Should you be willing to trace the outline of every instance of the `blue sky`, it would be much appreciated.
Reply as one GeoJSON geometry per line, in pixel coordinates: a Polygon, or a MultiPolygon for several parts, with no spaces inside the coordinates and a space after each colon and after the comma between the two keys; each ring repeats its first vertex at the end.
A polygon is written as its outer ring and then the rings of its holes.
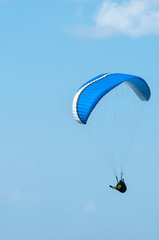
{"type": "Polygon", "coordinates": [[[158,76],[159,54],[159,6],[158,1],[151,1],[151,6],[147,0],[122,1],[58,0],[22,1],[0,0],[0,110],[0,147],[0,238],[4,240],[33,240],[37,239],[58,240],[83,240],[90,239],[94,240],[135,239],[159,239],[158,223],[159,219],[159,193],[158,189],[159,179],[159,152],[158,148],[159,136],[159,115],[158,110],[159,100],[158,95],[159,83],[158,76]],[[72,103],[73,97],[77,90],[83,83],[97,75],[106,72],[120,72],[138,75],[146,80],[151,88],[152,96],[143,115],[142,122],[125,175],[128,191],[123,195],[109,188],[109,184],[115,184],[114,176],[90,141],[87,135],[75,121],[72,114],[72,103]]]}

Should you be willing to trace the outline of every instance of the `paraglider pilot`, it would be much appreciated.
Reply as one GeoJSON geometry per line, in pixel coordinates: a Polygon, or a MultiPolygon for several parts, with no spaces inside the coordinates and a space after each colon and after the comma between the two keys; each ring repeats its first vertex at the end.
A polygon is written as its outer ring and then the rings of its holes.
{"type": "Polygon", "coordinates": [[[127,188],[123,177],[123,173],[121,173],[121,179],[119,182],[117,177],[116,176],[117,184],[116,186],[111,186],[110,184],[110,187],[117,190],[122,193],[126,192],[127,188]]]}

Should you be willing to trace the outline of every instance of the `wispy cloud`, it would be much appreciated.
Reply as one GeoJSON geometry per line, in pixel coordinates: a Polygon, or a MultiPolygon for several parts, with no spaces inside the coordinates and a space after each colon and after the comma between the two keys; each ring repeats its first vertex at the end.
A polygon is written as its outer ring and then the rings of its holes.
{"type": "Polygon", "coordinates": [[[0,187],[0,201],[3,201],[11,203],[15,203],[26,202],[31,204],[35,204],[39,205],[39,204],[44,206],[45,205],[41,200],[39,194],[36,192],[32,192],[28,193],[28,192],[26,193],[20,190],[19,188],[15,187],[9,187],[5,186],[4,188],[0,187]]]}
{"type": "Polygon", "coordinates": [[[21,191],[17,188],[13,187],[15,188],[9,188],[5,186],[5,187],[2,188],[1,186],[0,191],[0,200],[3,200],[13,202],[18,202],[22,200],[22,195],[21,191]]]}
{"type": "Polygon", "coordinates": [[[19,202],[22,198],[22,195],[19,189],[15,189],[11,191],[8,195],[8,199],[11,201],[19,202]]]}
{"type": "Polygon", "coordinates": [[[159,0],[130,0],[120,1],[105,0],[98,8],[96,12],[92,18],[93,22],[92,26],[80,26],[76,27],[76,31],[74,31],[78,35],[85,37],[107,37],[118,34],[122,34],[134,37],[151,34],[159,34],[159,0]]]}
{"type": "Polygon", "coordinates": [[[86,213],[87,212],[91,212],[94,211],[97,207],[95,203],[91,201],[89,202],[88,202],[85,208],[86,213]]]}

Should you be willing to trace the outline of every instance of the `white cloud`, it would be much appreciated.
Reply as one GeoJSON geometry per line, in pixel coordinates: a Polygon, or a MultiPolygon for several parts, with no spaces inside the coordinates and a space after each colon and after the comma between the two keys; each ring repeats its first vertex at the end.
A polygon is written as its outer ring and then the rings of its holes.
{"type": "Polygon", "coordinates": [[[0,190],[0,200],[3,200],[11,203],[26,202],[33,204],[44,205],[41,201],[40,198],[39,194],[35,192],[30,193],[26,193],[22,192],[19,188],[15,187],[10,187],[4,186],[6,187],[1,187],[0,190]]]}
{"type": "Polygon", "coordinates": [[[21,193],[19,189],[16,189],[12,191],[11,192],[8,196],[8,199],[12,201],[16,201],[16,202],[21,200],[22,196],[21,197],[21,193]]]}
{"type": "Polygon", "coordinates": [[[2,200],[2,199],[7,201],[16,202],[20,201],[22,199],[22,195],[20,190],[17,188],[12,188],[4,187],[2,188],[1,186],[0,191],[0,200],[2,200]]]}
{"type": "Polygon", "coordinates": [[[88,202],[85,208],[86,213],[87,212],[91,212],[95,210],[96,208],[96,204],[95,203],[91,201],[92,202],[88,202]]]}
{"type": "Polygon", "coordinates": [[[94,24],[91,26],[81,26],[76,29],[76,34],[83,36],[90,37],[108,37],[112,35],[121,34],[127,35],[135,37],[144,35],[153,34],[159,34],[159,0],[127,0],[120,2],[109,0],[105,0],[98,8],[97,12],[95,13],[93,18],[94,24]]]}

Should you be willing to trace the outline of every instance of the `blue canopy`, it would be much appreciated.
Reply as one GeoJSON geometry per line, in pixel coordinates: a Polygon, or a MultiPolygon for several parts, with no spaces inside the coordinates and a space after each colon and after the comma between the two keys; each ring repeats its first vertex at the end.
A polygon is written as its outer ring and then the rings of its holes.
{"type": "Polygon", "coordinates": [[[96,77],[87,82],[79,89],[74,97],[73,104],[73,114],[76,120],[81,123],[86,124],[87,121],[92,111],[97,104],[104,95],[105,95],[114,88],[123,83],[126,83],[136,94],[142,101],[148,101],[150,97],[151,94],[150,89],[145,80],[140,77],[132,75],[126,74],[117,73],[114,73],[110,74],[103,74],[96,77]]]}

